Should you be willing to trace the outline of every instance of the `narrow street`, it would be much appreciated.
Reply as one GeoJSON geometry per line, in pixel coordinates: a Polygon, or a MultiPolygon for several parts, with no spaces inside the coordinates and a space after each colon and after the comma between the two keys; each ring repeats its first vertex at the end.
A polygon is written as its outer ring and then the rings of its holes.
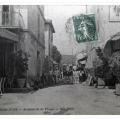
{"type": "Polygon", "coordinates": [[[40,114],[57,115],[64,114],[68,115],[73,114],[71,115],[78,114],[78,115],[85,114],[120,114],[120,97],[113,94],[114,90],[112,90],[105,88],[106,89],[100,88],[102,87],[95,89],[97,88],[86,86],[84,86],[80,84],[76,84],[74,85],[64,85],[53,87],[51,87],[43,89],[39,89],[38,91],[29,93],[21,94],[12,93],[8,94],[4,94],[0,99],[0,114],[40,114]]]}

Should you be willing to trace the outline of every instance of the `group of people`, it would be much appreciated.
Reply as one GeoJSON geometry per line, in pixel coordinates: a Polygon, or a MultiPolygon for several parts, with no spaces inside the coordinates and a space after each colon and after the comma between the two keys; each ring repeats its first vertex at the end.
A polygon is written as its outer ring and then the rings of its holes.
{"type": "Polygon", "coordinates": [[[41,80],[42,88],[48,86],[56,85],[59,81],[61,78],[62,80],[62,74],[60,70],[56,68],[55,70],[50,69],[49,73],[43,73],[41,77],[41,80]]]}
{"type": "Polygon", "coordinates": [[[78,67],[74,66],[76,67],[71,67],[73,66],[69,67],[67,66],[66,70],[63,70],[63,77],[65,81],[69,81],[71,83],[75,84],[84,82],[87,78],[87,76],[84,68],[78,67]]]}
{"type": "Polygon", "coordinates": [[[43,83],[43,87],[46,86],[59,84],[63,83],[64,84],[68,83],[66,84],[75,84],[84,82],[87,78],[87,76],[84,68],[78,67],[74,68],[73,66],[67,66],[69,65],[65,66],[64,66],[62,70],[58,69],[55,69],[53,72],[52,68],[49,72],[49,75],[47,75],[43,74],[41,79],[41,83],[43,83]]]}
{"type": "Polygon", "coordinates": [[[85,70],[82,68],[77,68],[79,69],[74,69],[73,72],[73,79],[75,84],[81,83],[85,81],[87,78],[87,76],[85,70]]]}

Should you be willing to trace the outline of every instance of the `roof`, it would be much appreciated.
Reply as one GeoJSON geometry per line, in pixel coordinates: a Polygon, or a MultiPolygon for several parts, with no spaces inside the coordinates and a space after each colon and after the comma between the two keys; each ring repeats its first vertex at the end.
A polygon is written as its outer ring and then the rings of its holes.
{"type": "Polygon", "coordinates": [[[55,34],[55,30],[51,19],[46,19],[46,20],[45,24],[49,24],[51,26],[53,34],[54,32],[55,34]]]}

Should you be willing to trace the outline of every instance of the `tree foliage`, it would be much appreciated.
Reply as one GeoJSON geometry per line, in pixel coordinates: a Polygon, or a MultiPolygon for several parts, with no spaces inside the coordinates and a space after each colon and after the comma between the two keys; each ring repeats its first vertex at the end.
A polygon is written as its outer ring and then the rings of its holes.
{"type": "Polygon", "coordinates": [[[62,56],[60,52],[58,50],[56,46],[53,46],[52,49],[52,56],[53,60],[57,62],[58,63],[60,63],[62,58],[62,56]]]}

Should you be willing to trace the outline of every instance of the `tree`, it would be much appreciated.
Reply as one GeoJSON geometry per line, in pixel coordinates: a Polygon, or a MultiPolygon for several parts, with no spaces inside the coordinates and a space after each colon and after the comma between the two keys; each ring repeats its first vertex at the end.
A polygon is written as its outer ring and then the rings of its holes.
{"type": "Polygon", "coordinates": [[[58,63],[60,63],[62,58],[62,56],[60,52],[58,51],[57,47],[53,45],[52,50],[52,56],[53,60],[57,62],[58,63]]]}
{"type": "MultiPolygon", "coordinates": [[[[103,78],[103,79],[105,83],[105,85],[110,86],[115,85],[115,81],[113,77],[113,74],[110,67],[109,61],[105,56],[102,49],[99,47],[96,49],[96,53],[99,59],[103,61],[102,62],[100,66],[99,63],[96,64],[95,72],[95,76],[102,78],[103,78]],[[98,64],[99,66],[97,66],[98,64]]],[[[115,58],[115,57],[116,56],[112,57],[115,58]]]]}

